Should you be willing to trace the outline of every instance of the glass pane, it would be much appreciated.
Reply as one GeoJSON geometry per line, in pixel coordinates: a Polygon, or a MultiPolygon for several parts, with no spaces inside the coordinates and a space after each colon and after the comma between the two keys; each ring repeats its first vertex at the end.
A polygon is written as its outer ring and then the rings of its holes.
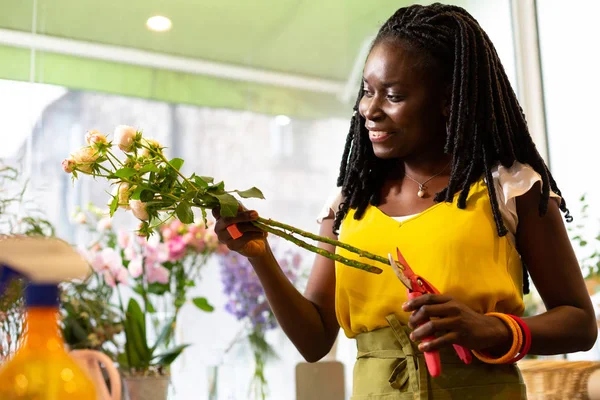
{"type": "MultiPolygon", "coordinates": [[[[144,130],[144,134],[163,143],[169,156],[185,158],[183,173],[212,176],[237,189],[260,187],[267,199],[243,201],[247,207],[257,209],[260,214],[317,233],[316,218],[334,187],[364,58],[360,47],[367,46],[382,22],[407,1],[386,0],[373,5],[368,2],[271,0],[231,4],[184,1],[169,2],[109,0],[84,4],[77,0],[39,0],[25,4],[22,0],[4,0],[0,26],[14,34],[36,33],[59,43],[60,51],[32,51],[16,43],[0,45],[0,63],[0,131],[3,141],[0,158],[22,161],[36,201],[56,227],[58,235],[74,244],[86,245],[92,237],[73,221],[72,212],[90,202],[104,209],[113,188],[85,177],[72,184],[70,176],[62,172],[60,163],[70,152],[84,144],[84,133],[92,128],[111,135],[116,125],[125,124],[144,130]],[[171,17],[173,28],[165,33],[150,32],[145,26],[146,19],[156,13],[171,17]]],[[[188,304],[182,308],[176,336],[179,343],[191,343],[173,367],[174,399],[198,399],[208,392],[208,371],[221,361],[219,380],[224,398],[246,399],[252,368],[252,356],[245,345],[223,354],[240,329],[240,323],[224,309],[227,302],[221,283],[220,266],[213,258],[202,270],[201,280],[191,295],[207,297],[217,310],[207,314],[188,304]]],[[[463,6],[473,13],[494,42],[511,82],[515,82],[514,54],[508,0],[464,1],[446,2],[463,6]]],[[[271,399],[294,399],[295,366],[302,358],[279,329],[268,333],[267,340],[276,349],[279,357],[268,362],[266,372],[271,399]]],[[[348,396],[355,354],[355,343],[341,336],[336,357],[345,364],[348,396]]],[[[112,224],[134,231],[137,221],[129,214],[119,210],[112,224]]],[[[304,253],[305,264],[312,265],[313,254],[304,253]]],[[[28,35],[19,39],[40,40],[28,35]]]]}
{"type": "MultiPolygon", "coordinates": [[[[574,0],[567,5],[557,0],[537,0],[538,18],[546,113],[551,170],[574,218],[574,222],[567,225],[572,237],[581,237],[572,241],[584,274],[598,274],[600,266],[600,223],[600,191],[595,174],[598,168],[594,164],[600,144],[597,119],[598,101],[597,94],[600,90],[600,78],[598,74],[598,53],[589,49],[594,48],[597,35],[597,22],[595,17],[600,11],[600,3],[587,0],[574,0]]],[[[568,359],[600,359],[600,348],[597,343],[590,352],[570,354],[568,359]]],[[[593,278],[587,281],[592,294],[598,292],[598,286],[593,278]]],[[[596,314],[600,312],[596,295],[592,296],[596,314]]]]}

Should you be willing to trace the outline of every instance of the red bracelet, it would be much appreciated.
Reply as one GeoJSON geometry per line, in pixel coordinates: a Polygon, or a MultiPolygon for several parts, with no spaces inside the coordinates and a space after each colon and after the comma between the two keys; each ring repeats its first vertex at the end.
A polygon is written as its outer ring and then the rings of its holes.
{"type": "Polygon", "coordinates": [[[509,314],[510,317],[518,323],[521,328],[523,335],[524,340],[523,347],[517,356],[512,359],[509,363],[515,363],[520,360],[527,355],[531,347],[532,338],[531,337],[531,332],[529,328],[523,320],[519,317],[509,314]]]}

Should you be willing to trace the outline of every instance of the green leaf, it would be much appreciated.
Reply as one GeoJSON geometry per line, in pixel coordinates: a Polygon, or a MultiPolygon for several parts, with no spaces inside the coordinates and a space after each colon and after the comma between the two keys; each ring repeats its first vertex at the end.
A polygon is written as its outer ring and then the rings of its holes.
{"type": "Polygon", "coordinates": [[[133,168],[122,168],[116,171],[115,171],[114,175],[119,178],[128,178],[133,176],[137,174],[139,172],[133,168]]]}
{"type": "Polygon", "coordinates": [[[211,194],[219,200],[221,211],[220,209],[221,216],[226,217],[232,217],[237,215],[239,207],[239,204],[236,198],[230,194],[226,193],[222,194],[211,194]]]}
{"type": "Polygon", "coordinates": [[[204,225],[207,229],[208,225],[207,213],[206,209],[202,208],[201,207],[202,220],[203,218],[204,225]]]}
{"type": "Polygon", "coordinates": [[[167,323],[166,322],[154,345],[151,350],[152,355],[160,345],[171,337],[173,333],[173,329],[175,321],[176,321],[176,317],[172,317],[167,323]]]}
{"type": "Polygon", "coordinates": [[[143,190],[140,195],[140,197],[139,199],[143,202],[148,202],[153,200],[154,198],[154,194],[152,191],[148,190],[143,190]]]}
{"type": "Polygon", "coordinates": [[[190,224],[194,222],[194,217],[193,213],[191,209],[191,205],[187,202],[183,201],[178,204],[178,205],[175,210],[177,216],[180,221],[185,224],[190,224]]]}
{"type": "Polygon", "coordinates": [[[133,291],[138,294],[143,296],[144,291],[142,287],[140,286],[142,285],[138,285],[134,287],[133,286],[133,291]]]}
{"type": "Polygon", "coordinates": [[[580,246],[583,247],[587,245],[588,243],[587,241],[583,240],[580,241],[580,246]]]}
{"type": "Polygon", "coordinates": [[[208,183],[212,183],[214,182],[214,178],[206,176],[200,176],[200,178],[204,181],[208,183]]]}
{"type": "Polygon", "coordinates": [[[198,308],[203,311],[207,312],[211,312],[214,311],[214,307],[210,304],[206,298],[202,297],[197,297],[193,299],[192,300],[193,304],[198,308]]]}
{"type": "Polygon", "coordinates": [[[145,190],[143,187],[137,186],[135,190],[133,192],[131,196],[131,199],[136,200],[140,200],[141,193],[145,190]]]}
{"type": "Polygon", "coordinates": [[[121,370],[126,370],[130,369],[130,366],[127,358],[127,354],[126,353],[122,353],[117,356],[117,361],[121,370]]]}
{"type": "Polygon", "coordinates": [[[140,175],[148,172],[159,172],[159,167],[154,164],[150,163],[145,165],[139,170],[140,175]]]}
{"type": "Polygon", "coordinates": [[[152,314],[156,313],[156,310],[153,305],[151,301],[150,302],[149,300],[144,302],[147,312],[151,313],[152,314]]]}
{"type": "Polygon", "coordinates": [[[179,171],[182,166],[184,162],[184,160],[180,158],[175,158],[171,160],[170,159],[170,163],[173,168],[179,171]]]}
{"type": "Polygon", "coordinates": [[[222,194],[226,192],[224,190],[225,186],[223,181],[213,185],[208,188],[206,190],[212,194],[222,194]]]}
{"type": "Polygon", "coordinates": [[[176,308],[181,308],[185,304],[185,300],[180,298],[176,299],[175,298],[174,304],[176,308]]]}
{"type": "Polygon", "coordinates": [[[264,195],[263,194],[258,188],[254,187],[251,188],[243,191],[236,190],[236,191],[240,197],[245,198],[255,198],[264,199],[264,195]]]}
{"type": "Polygon", "coordinates": [[[139,367],[144,368],[150,363],[151,355],[148,347],[145,316],[140,306],[136,300],[131,298],[128,304],[126,321],[124,321],[127,341],[126,346],[129,350],[128,352],[130,355],[132,367],[139,367]],[[138,363],[134,362],[135,359],[138,363]]]}
{"type": "Polygon", "coordinates": [[[180,356],[184,349],[190,346],[189,344],[184,344],[175,347],[172,349],[166,352],[156,356],[152,359],[159,359],[154,365],[159,365],[165,367],[170,365],[180,356]]]}
{"type": "Polygon", "coordinates": [[[148,293],[159,295],[162,295],[166,293],[169,289],[169,288],[168,284],[164,284],[158,283],[155,282],[148,285],[148,293]]]}
{"type": "Polygon", "coordinates": [[[118,196],[114,196],[110,204],[110,216],[112,217],[116,211],[119,205],[118,200],[118,196]]]}
{"type": "Polygon", "coordinates": [[[194,176],[194,178],[193,178],[196,185],[201,188],[207,188],[209,184],[209,182],[205,181],[202,177],[198,176],[194,176]]]}

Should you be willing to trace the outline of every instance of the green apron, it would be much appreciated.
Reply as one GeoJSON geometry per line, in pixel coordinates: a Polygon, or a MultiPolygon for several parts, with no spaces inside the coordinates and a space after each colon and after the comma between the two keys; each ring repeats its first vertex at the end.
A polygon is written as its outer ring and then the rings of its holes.
{"type": "Polygon", "coordinates": [[[386,318],[391,327],[356,335],[358,351],[357,360],[354,368],[353,391],[352,400],[465,400],[469,399],[494,400],[526,400],[526,389],[517,365],[492,365],[483,363],[474,357],[471,365],[465,365],[457,356],[452,347],[441,351],[442,374],[434,379],[428,373],[423,354],[419,352],[408,336],[410,329],[399,322],[395,315],[391,315],[386,318]]]}

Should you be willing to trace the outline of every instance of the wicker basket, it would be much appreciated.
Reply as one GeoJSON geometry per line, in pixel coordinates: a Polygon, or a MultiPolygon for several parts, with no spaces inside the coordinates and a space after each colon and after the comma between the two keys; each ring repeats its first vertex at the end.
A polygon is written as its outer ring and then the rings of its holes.
{"type": "Polygon", "coordinates": [[[600,362],[584,361],[548,360],[525,360],[518,363],[520,369],[527,387],[528,400],[569,400],[588,399],[588,378],[595,370],[600,369],[600,362]]]}

